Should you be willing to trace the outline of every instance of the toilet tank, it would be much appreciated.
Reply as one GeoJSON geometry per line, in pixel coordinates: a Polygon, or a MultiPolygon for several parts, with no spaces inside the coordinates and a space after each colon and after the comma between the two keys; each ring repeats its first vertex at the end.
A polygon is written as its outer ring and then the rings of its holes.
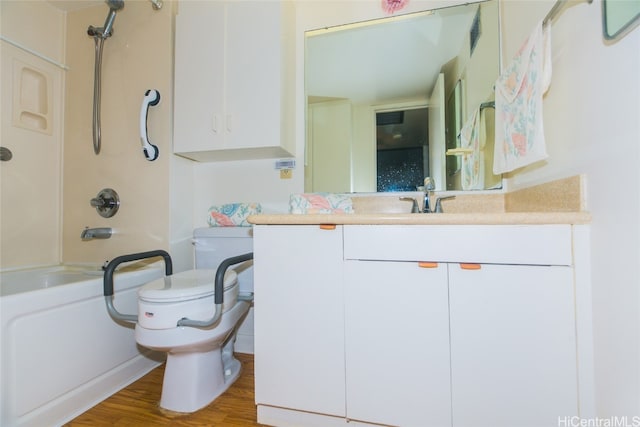
{"type": "MultiPolygon", "coordinates": [[[[195,263],[197,269],[217,269],[221,262],[227,258],[247,253],[253,251],[253,227],[204,227],[194,229],[195,263]]],[[[231,267],[237,272],[240,293],[253,293],[253,261],[248,261],[231,267]]]]}

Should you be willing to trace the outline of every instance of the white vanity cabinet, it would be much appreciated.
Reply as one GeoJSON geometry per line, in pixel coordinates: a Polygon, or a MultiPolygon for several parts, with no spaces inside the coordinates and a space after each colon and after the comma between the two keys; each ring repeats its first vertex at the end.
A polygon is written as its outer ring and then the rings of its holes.
{"type": "Polygon", "coordinates": [[[292,154],[293,140],[285,134],[283,124],[290,100],[286,84],[290,80],[285,73],[293,67],[287,65],[292,59],[292,50],[284,44],[295,39],[289,34],[294,24],[290,1],[249,1],[227,0],[223,1],[179,1],[176,19],[174,92],[174,153],[199,161],[216,161],[259,158],[288,157],[292,154]]]}
{"type": "Polygon", "coordinates": [[[256,336],[255,369],[258,421],[267,425],[290,426],[386,425],[411,427],[472,426],[501,427],[555,425],[564,417],[593,415],[590,335],[588,278],[582,265],[588,258],[578,243],[584,245],[588,236],[585,227],[565,225],[342,225],[328,231],[317,226],[259,225],[254,227],[256,336]]]}
{"type": "MultiPolygon", "coordinates": [[[[343,265],[342,242],[342,227],[326,230],[317,225],[303,226],[254,226],[255,328],[255,396],[256,404],[345,417],[344,325],[342,278],[343,265]]],[[[259,405],[258,416],[264,417],[264,408],[259,405]]]]}

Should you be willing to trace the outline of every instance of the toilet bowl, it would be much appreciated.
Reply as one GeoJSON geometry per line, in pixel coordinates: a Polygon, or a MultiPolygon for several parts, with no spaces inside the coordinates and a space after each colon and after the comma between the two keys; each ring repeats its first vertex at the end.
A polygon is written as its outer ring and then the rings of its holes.
{"type": "Polygon", "coordinates": [[[224,275],[224,301],[222,305],[222,314],[216,324],[206,328],[177,326],[179,320],[186,318],[197,321],[204,321],[213,317],[215,311],[214,270],[203,269],[186,271],[162,278],[146,284],[138,290],[138,319],[135,329],[135,337],[138,344],[151,349],[167,353],[160,406],[171,411],[182,412],[193,412],[209,404],[229,387],[239,377],[241,364],[233,355],[233,347],[238,326],[246,315],[250,306],[249,302],[238,299],[238,281],[236,272],[230,268],[224,275]]]}

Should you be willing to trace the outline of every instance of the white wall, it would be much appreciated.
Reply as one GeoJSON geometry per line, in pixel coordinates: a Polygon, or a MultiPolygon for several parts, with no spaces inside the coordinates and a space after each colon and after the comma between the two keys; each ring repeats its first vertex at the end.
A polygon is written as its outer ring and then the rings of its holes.
{"type": "MultiPolygon", "coordinates": [[[[553,80],[544,102],[544,122],[549,160],[510,174],[507,182],[512,189],[571,175],[586,174],[588,207],[593,217],[591,237],[597,416],[640,416],[640,242],[640,32],[638,28],[619,42],[608,45],[602,39],[601,0],[596,0],[590,5],[585,3],[571,7],[556,19],[552,26],[553,80]]],[[[502,0],[503,32],[503,51],[508,61],[536,23],[544,17],[554,1],[521,1],[502,0]]]]}

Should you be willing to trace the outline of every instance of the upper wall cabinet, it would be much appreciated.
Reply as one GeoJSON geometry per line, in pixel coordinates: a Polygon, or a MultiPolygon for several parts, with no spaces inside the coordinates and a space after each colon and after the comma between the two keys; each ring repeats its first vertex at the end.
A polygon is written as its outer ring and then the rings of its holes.
{"type": "Polygon", "coordinates": [[[233,1],[180,1],[176,21],[175,54],[174,153],[198,161],[213,161],[289,157],[294,154],[294,137],[285,124],[293,123],[294,91],[292,86],[294,65],[294,15],[290,2],[233,1]]]}

